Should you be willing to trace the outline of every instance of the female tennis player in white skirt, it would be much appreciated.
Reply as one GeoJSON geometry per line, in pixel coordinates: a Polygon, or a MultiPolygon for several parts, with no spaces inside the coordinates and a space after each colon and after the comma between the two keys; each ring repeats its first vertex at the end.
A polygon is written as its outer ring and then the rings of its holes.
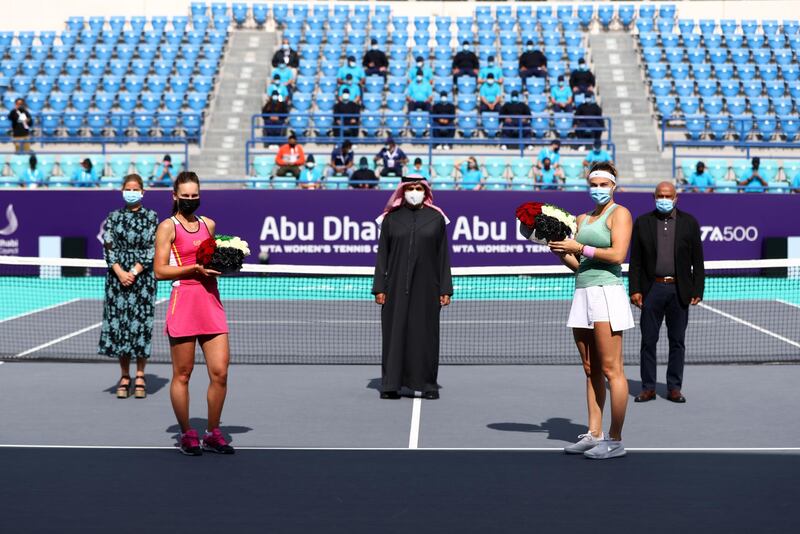
{"type": "Polygon", "coordinates": [[[549,243],[551,250],[560,256],[563,263],[576,272],[576,287],[567,325],[572,328],[574,337],[585,370],[589,428],[588,433],[580,435],[578,442],[565,448],[565,453],[580,454],[593,459],[605,459],[621,457],[626,454],[622,441],[622,430],[627,405],[628,387],[623,367],[622,344],[622,332],[634,326],[632,313],[621,275],[621,266],[627,255],[632,229],[632,218],[628,209],[613,202],[613,194],[616,187],[617,171],[611,163],[598,163],[593,166],[588,177],[591,196],[596,205],[594,211],[577,217],[578,229],[575,239],[549,243]],[[602,430],[607,379],[611,392],[611,426],[606,436],[602,430]]]}

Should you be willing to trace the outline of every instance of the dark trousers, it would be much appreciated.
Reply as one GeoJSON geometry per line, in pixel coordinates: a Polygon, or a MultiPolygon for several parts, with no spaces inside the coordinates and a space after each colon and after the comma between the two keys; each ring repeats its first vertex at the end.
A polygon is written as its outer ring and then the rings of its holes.
{"type": "Polygon", "coordinates": [[[430,111],[430,103],[425,101],[421,102],[417,101],[412,101],[408,103],[408,112],[421,111],[430,111]]]}
{"type": "Polygon", "coordinates": [[[669,346],[669,357],[667,369],[667,385],[669,390],[681,389],[685,357],[685,334],[688,323],[689,309],[681,303],[675,284],[654,283],[643,303],[641,318],[641,328],[642,338],[640,360],[641,358],[641,377],[643,390],[655,390],[657,378],[657,369],[656,350],[662,321],[666,318],[669,346]]]}
{"type": "Polygon", "coordinates": [[[455,134],[455,128],[451,125],[444,125],[436,124],[433,128],[433,137],[438,138],[453,138],[455,134]]]}

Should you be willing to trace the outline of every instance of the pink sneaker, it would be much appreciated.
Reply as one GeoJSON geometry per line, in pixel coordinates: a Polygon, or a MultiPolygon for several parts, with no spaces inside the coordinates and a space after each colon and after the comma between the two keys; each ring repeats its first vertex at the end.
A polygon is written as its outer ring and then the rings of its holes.
{"type": "Polygon", "coordinates": [[[198,456],[202,455],[199,437],[196,430],[191,429],[186,432],[181,434],[180,439],[180,452],[185,455],[194,456],[198,456]]]}
{"type": "Polygon", "coordinates": [[[234,454],[235,450],[229,445],[228,445],[219,428],[215,428],[210,432],[206,431],[202,441],[202,446],[203,450],[221,454],[234,454]]]}

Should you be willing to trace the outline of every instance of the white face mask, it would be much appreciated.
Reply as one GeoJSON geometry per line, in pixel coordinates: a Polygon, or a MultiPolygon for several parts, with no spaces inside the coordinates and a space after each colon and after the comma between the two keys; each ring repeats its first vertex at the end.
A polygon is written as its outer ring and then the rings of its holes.
{"type": "Polygon", "coordinates": [[[413,191],[406,191],[404,195],[405,200],[409,205],[416,206],[420,205],[424,199],[424,191],[411,190],[413,191]]]}
{"type": "Polygon", "coordinates": [[[417,67],[423,67],[424,63],[421,61],[419,61],[416,63],[417,67]]]}

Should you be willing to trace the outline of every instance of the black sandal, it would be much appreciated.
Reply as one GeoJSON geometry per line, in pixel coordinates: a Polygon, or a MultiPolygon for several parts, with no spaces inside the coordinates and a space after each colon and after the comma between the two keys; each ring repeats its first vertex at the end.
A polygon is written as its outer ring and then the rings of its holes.
{"type": "Polygon", "coordinates": [[[137,375],[135,379],[134,388],[134,395],[136,399],[141,399],[146,398],[146,381],[144,375],[141,376],[137,375]],[[137,383],[141,380],[141,384],[137,383]]]}
{"type": "Polygon", "coordinates": [[[128,375],[123,375],[119,380],[116,393],[117,394],[117,398],[122,399],[128,398],[129,394],[129,390],[131,385],[131,377],[128,375]],[[128,384],[123,384],[124,379],[128,381],[128,384]]]}

